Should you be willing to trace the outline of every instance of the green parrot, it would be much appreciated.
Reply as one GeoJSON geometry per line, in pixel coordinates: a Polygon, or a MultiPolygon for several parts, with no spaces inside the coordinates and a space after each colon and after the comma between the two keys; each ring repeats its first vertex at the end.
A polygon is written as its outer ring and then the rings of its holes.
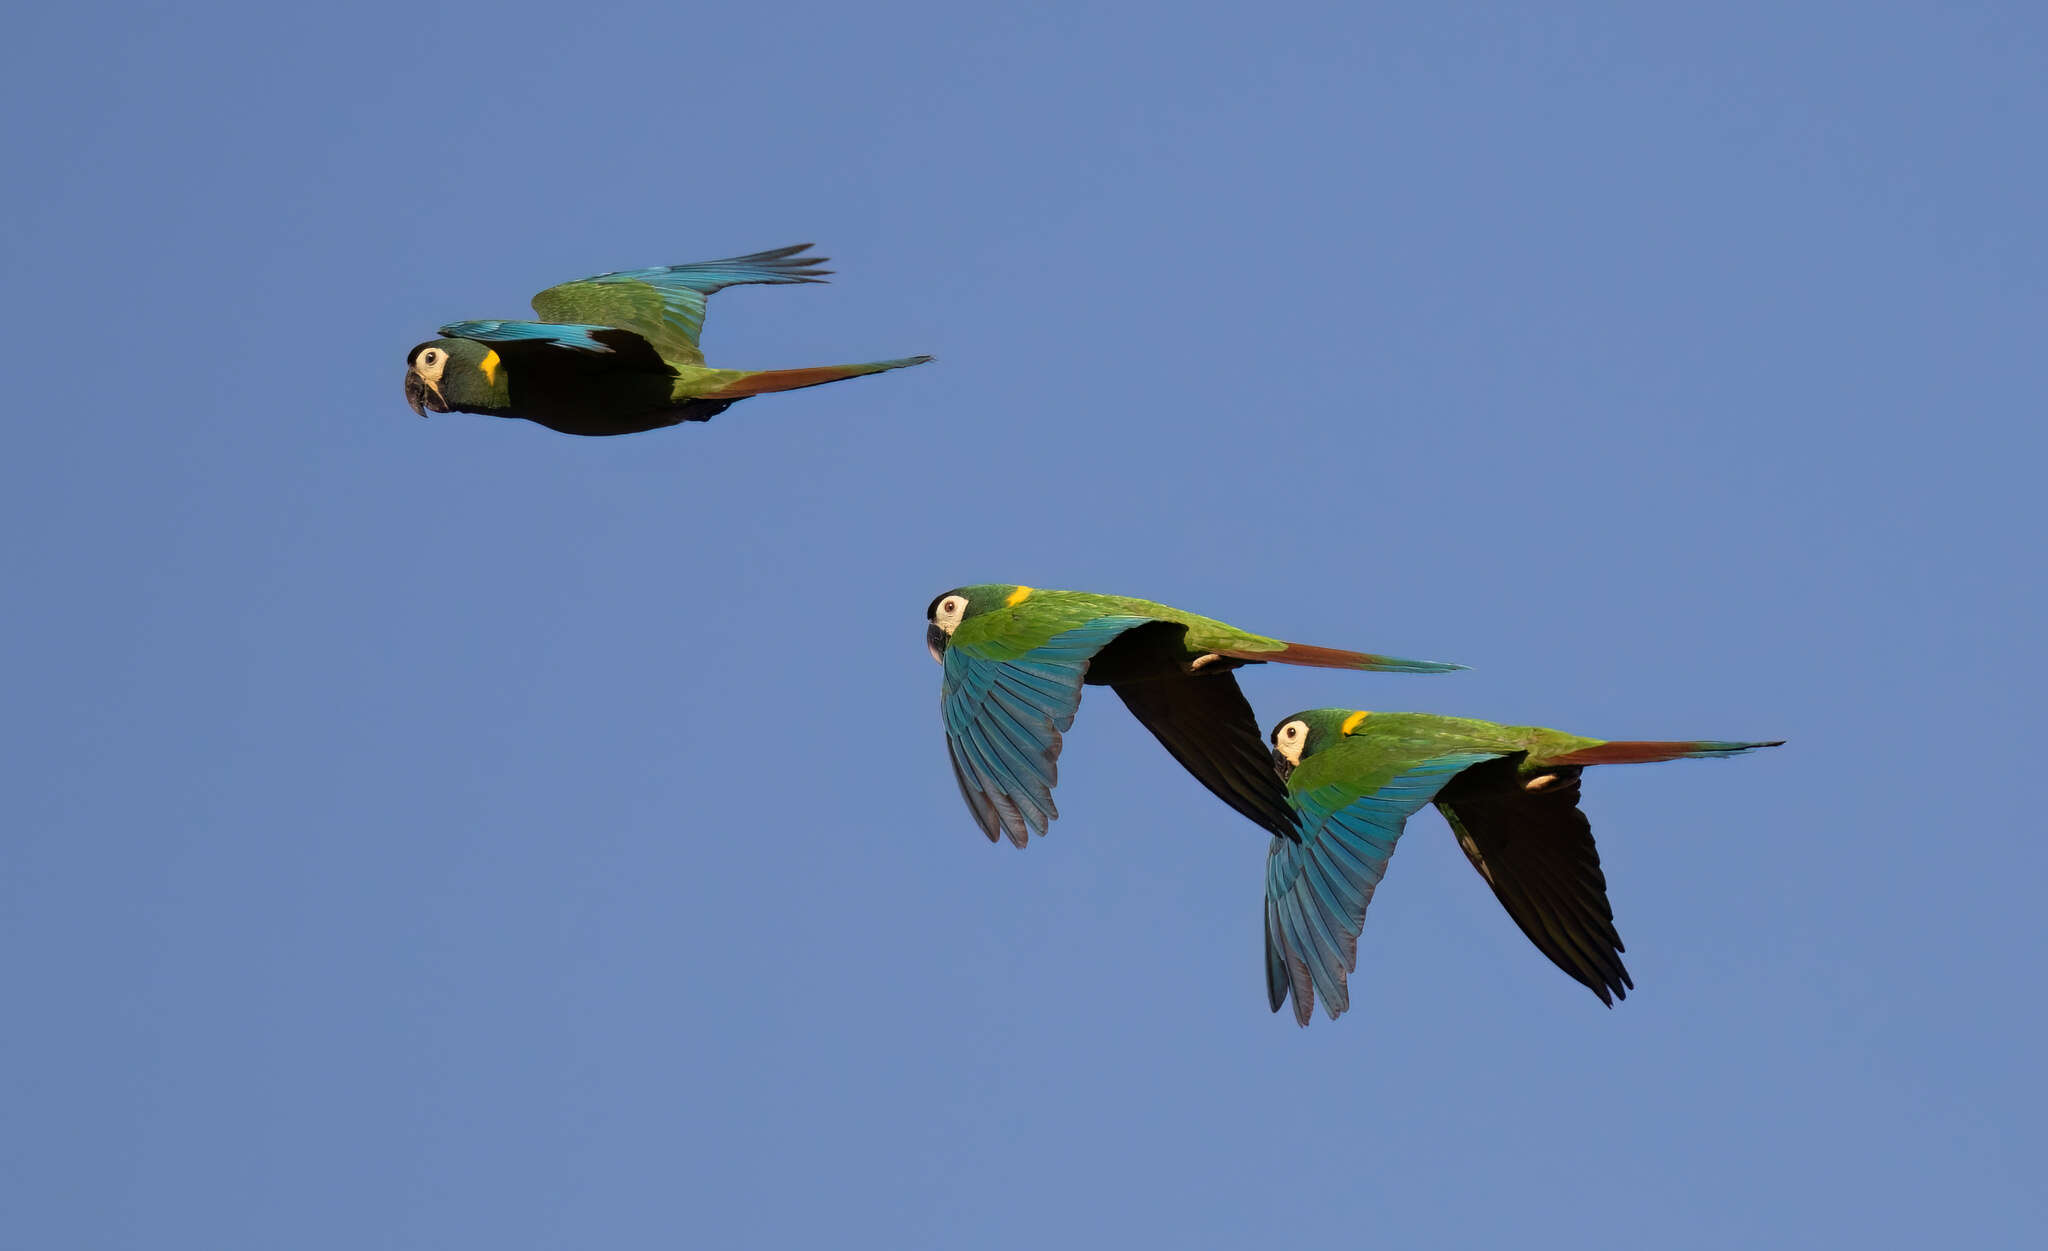
{"type": "Polygon", "coordinates": [[[1777,741],[1603,741],[1547,729],[1436,715],[1325,708],[1299,713],[1280,722],[1272,731],[1273,762],[1285,779],[1287,801],[1300,820],[1300,841],[1275,838],[1269,848],[1264,916],[1267,990],[1273,1012],[1292,995],[1297,1023],[1307,1026],[1318,992],[1332,1020],[1349,1008],[1347,975],[1356,968],[1357,940],[1370,902],[1409,816],[1433,801],[1472,863],[1521,930],[1545,956],[1609,1005],[1632,989],[1589,822],[1577,805],[1585,766],[1731,756],[1781,744],[1777,741]]]}
{"type": "Polygon", "coordinates": [[[1071,726],[1084,684],[1109,685],[1174,758],[1217,797],[1278,837],[1299,837],[1283,784],[1232,670],[1259,663],[1434,674],[1463,666],[1307,646],[1250,633],[1215,620],[1137,598],[990,584],[957,588],[935,597],[926,611],[928,648],[943,668],[941,707],[956,781],[978,825],[992,842],[1005,835],[1020,848],[1058,816],[1052,797],[1063,734],[1071,726]]]}
{"type": "Polygon", "coordinates": [[[747,396],[797,389],[926,363],[931,356],[784,370],[752,371],[708,368],[698,345],[708,296],[730,285],[817,283],[829,272],[816,267],[828,258],[799,256],[811,245],[801,244],[736,258],[610,273],[550,287],[531,301],[543,321],[469,321],[443,325],[438,338],[411,349],[404,384],[407,402],[418,413],[458,411],[530,420],[566,434],[596,436],[636,433],[690,421],[706,421],[747,396]]]}

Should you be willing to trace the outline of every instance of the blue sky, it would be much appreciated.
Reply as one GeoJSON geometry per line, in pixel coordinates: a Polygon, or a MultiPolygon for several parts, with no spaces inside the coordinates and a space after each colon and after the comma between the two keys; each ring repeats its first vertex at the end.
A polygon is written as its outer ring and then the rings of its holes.
{"type": "Polygon", "coordinates": [[[11,590],[0,948],[8,994],[0,1210],[21,1247],[1273,1246],[2019,1245],[2045,1224],[2039,726],[2048,19],[2029,5],[1353,6],[394,6],[43,7],[16,17],[5,46],[4,352],[15,393],[0,499],[11,590]],[[1473,672],[1434,678],[1255,669],[1243,682],[1263,722],[1321,703],[1452,712],[1615,737],[1789,738],[1762,757],[1594,772],[1585,788],[1638,992],[1609,1012],[1524,942],[1431,813],[1414,822],[1367,922],[1350,1015],[1303,1030],[1265,1010],[1257,922],[1265,837],[1185,777],[1114,701],[1092,693],[1068,742],[1054,834],[1024,853],[982,841],[947,772],[920,614],[938,590],[984,580],[1136,593],[1307,642],[1466,662],[1473,672]],[[705,334],[713,363],[775,368],[933,352],[934,366],[740,405],[708,425],[600,441],[470,415],[417,420],[400,396],[404,353],[447,319],[521,315],[533,290],[600,270],[718,257],[807,239],[834,258],[834,285],[721,294],[705,334]]]}

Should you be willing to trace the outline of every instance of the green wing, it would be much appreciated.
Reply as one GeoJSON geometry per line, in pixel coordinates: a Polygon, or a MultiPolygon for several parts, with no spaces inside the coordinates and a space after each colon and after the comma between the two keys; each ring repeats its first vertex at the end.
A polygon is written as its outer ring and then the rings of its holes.
{"type": "Polygon", "coordinates": [[[532,306],[544,321],[612,326],[632,331],[652,343],[663,358],[674,364],[701,366],[705,362],[698,344],[708,297],[728,285],[820,282],[829,271],[816,268],[828,258],[799,255],[812,245],[800,244],[749,255],[682,265],[612,272],[551,287],[534,296],[532,306]]]}

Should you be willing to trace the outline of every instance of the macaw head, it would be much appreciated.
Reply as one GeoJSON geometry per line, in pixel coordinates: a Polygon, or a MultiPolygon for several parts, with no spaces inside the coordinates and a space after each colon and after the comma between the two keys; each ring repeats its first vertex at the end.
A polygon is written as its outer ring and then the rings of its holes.
{"type": "Polygon", "coordinates": [[[983,584],[958,588],[943,593],[935,598],[928,607],[926,637],[929,651],[935,661],[943,663],[945,650],[951,637],[962,621],[1002,607],[1011,606],[1021,598],[1016,593],[1024,588],[1000,584],[983,584]]]}
{"type": "Polygon", "coordinates": [[[1331,747],[1356,730],[1369,714],[1365,711],[1337,708],[1325,708],[1301,712],[1283,720],[1275,726],[1270,735],[1274,765],[1284,780],[1305,760],[1331,747]]]}
{"type": "Polygon", "coordinates": [[[404,386],[407,403],[423,418],[430,412],[447,413],[452,407],[444,392],[444,379],[463,376],[469,371],[480,371],[493,383],[498,360],[496,352],[483,344],[464,339],[440,338],[416,346],[408,355],[408,365],[404,386]]]}

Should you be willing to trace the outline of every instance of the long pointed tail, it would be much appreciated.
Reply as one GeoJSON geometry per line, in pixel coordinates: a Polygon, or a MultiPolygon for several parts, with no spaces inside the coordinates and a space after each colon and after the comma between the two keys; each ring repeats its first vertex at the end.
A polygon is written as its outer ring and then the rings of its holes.
{"type": "Polygon", "coordinates": [[[1279,650],[1260,651],[1244,650],[1222,650],[1219,654],[1237,659],[1312,667],[1427,674],[1464,670],[1466,666],[1442,662],[1415,660],[1286,642],[1279,650]]]}
{"type": "Polygon", "coordinates": [[[1612,741],[1543,760],[1542,765],[1563,767],[1608,764],[1659,762],[1683,758],[1720,758],[1743,754],[1757,749],[1782,745],[1783,740],[1766,742],[1710,741],[1612,741]]]}
{"type": "Polygon", "coordinates": [[[799,389],[922,364],[933,360],[928,354],[914,357],[867,363],[752,372],[696,398],[729,400],[767,393],[799,389]]]}

